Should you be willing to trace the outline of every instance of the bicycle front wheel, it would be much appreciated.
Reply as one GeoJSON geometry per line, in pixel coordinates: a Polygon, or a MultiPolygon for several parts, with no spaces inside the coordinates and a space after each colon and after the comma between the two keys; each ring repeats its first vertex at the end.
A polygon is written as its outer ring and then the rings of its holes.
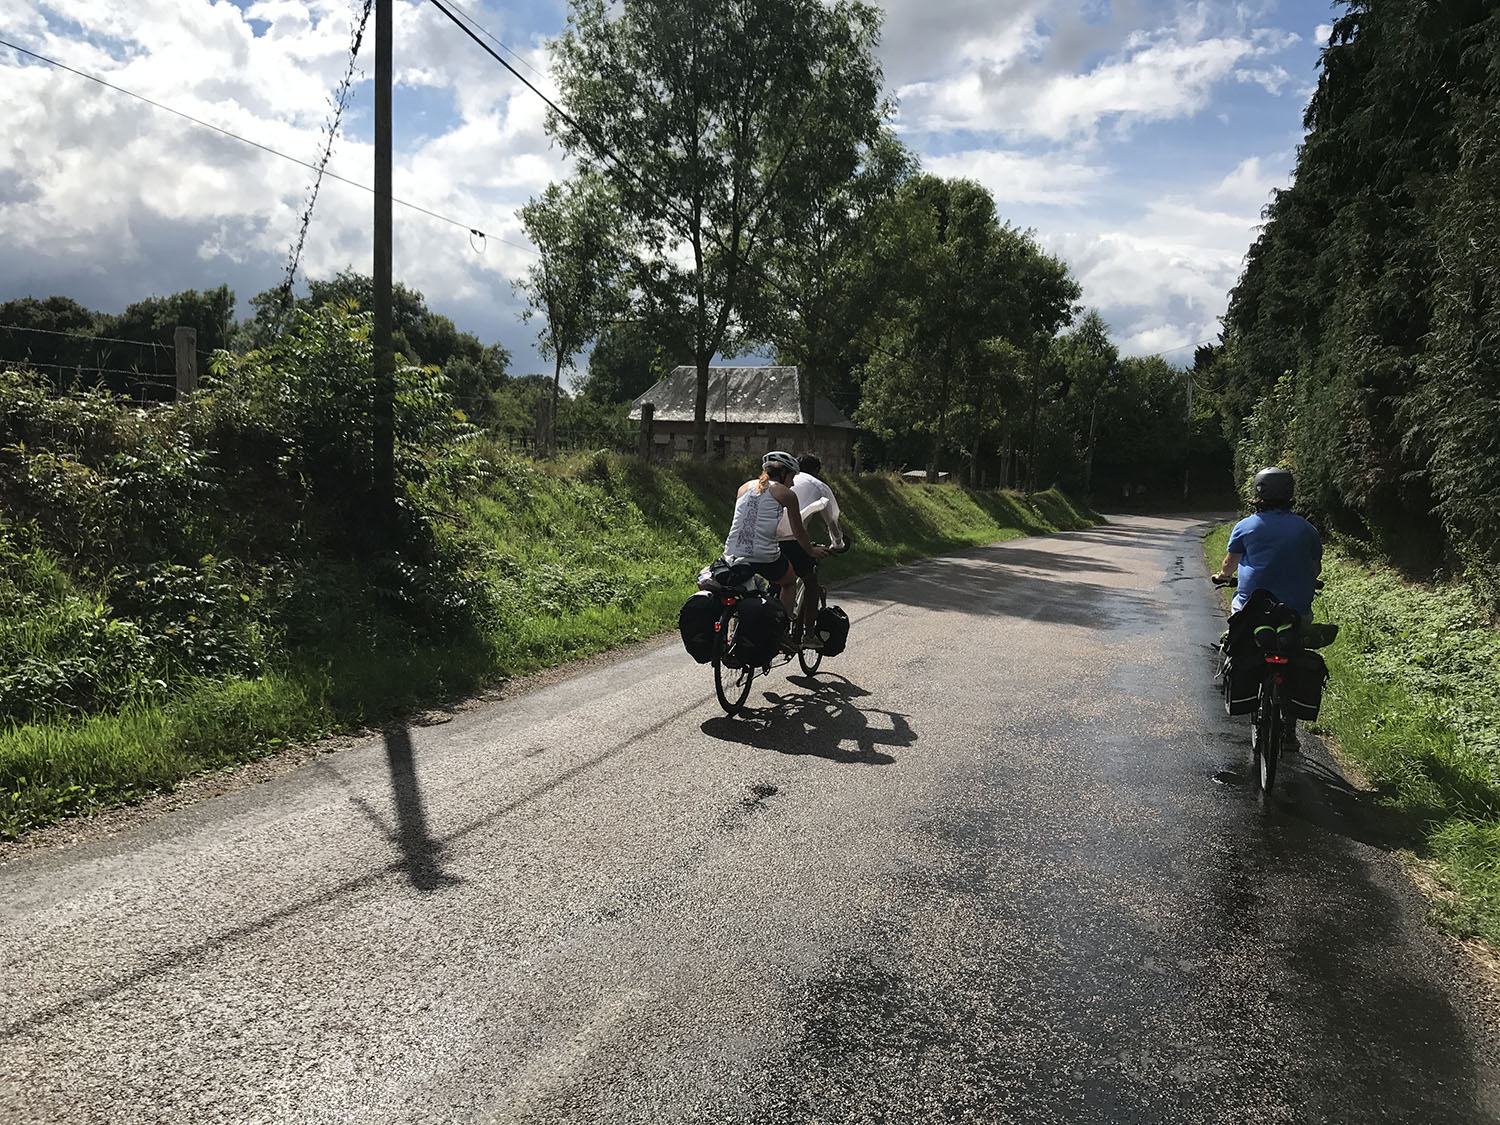
{"type": "Polygon", "coordinates": [[[819,668],[823,657],[821,650],[813,649],[799,648],[798,655],[799,664],[805,674],[809,676],[815,675],[819,668]]]}

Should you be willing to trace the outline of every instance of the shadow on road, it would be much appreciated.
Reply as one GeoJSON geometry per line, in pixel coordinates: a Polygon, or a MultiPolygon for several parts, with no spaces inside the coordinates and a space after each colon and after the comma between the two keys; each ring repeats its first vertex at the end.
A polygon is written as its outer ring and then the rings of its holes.
{"type": "Polygon", "coordinates": [[[1161,604],[1150,593],[1084,580],[1085,575],[1121,574],[1123,569],[1111,563],[1041,549],[992,547],[924,561],[898,573],[890,597],[906,606],[989,616],[1008,615],[1034,621],[1095,629],[1109,629],[1136,622],[1161,623],[1161,604]]]}
{"type": "Polygon", "coordinates": [[[416,776],[414,750],[410,730],[404,723],[393,723],[385,728],[383,735],[392,790],[392,802],[396,817],[395,828],[389,827],[378,812],[361,799],[355,798],[361,809],[400,850],[399,868],[417,890],[427,894],[460,883],[462,879],[443,870],[440,857],[444,844],[430,834],[419,784],[416,776]]]}
{"type": "Polygon", "coordinates": [[[764,693],[771,706],[742,712],[739,717],[720,716],[701,723],[701,730],[710,737],[786,754],[819,756],[836,762],[881,765],[894,764],[895,757],[879,748],[911,747],[918,739],[903,713],[855,706],[854,700],[871,694],[844,677],[825,673],[822,677],[790,676],[788,682],[806,690],[802,693],[764,693]],[[890,727],[871,725],[870,715],[889,718],[890,727]]]}

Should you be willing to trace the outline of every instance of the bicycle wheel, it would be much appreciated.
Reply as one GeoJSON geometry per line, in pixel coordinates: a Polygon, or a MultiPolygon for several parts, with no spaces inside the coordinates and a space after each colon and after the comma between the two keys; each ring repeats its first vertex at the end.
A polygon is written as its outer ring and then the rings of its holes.
{"type": "Polygon", "coordinates": [[[805,674],[810,676],[815,675],[819,668],[823,657],[821,650],[813,649],[799,648],[798,655],[799,664],[805,674]]]}
{"type": "Polygon", "coordinates": [[[712,663],[717,697],[726,715],[733,716],[739,712],[747,699],[754,679],[755,671],[753,667],[731,668],[724,663],[722,657],[730,642],[737,619],[734,615],[730,615],[720,632],[712,663]]]}
{"type": "Polygon", "coordinates": [[[1262,703],[1257,712],[1253,737],[1259,786],[1263,794],[1269,795],[1274,785],[1284,730],[1284,719],[1275,703],[1268,701],[1262,703]]]}

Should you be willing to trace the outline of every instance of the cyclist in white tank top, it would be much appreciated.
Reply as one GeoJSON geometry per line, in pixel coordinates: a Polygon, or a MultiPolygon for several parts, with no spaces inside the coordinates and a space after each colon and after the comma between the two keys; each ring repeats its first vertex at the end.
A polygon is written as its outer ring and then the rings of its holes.
{"type": "Polygon", "coordinates": [[[781,553],[775,528],[784,513],[788,517],[795,540],[816,560],[827,556],[827,548],[811,546],[801,520],[799,501],[788,485],[798,470],[798,462],[787,452],[773,451],[764,455],[761,478],[747,482],[738,490],[732,523],[724,548],[724,559],[731,564],[744,563],[778,587],[789,617],[794,609],[796,573],[781,553]]]}

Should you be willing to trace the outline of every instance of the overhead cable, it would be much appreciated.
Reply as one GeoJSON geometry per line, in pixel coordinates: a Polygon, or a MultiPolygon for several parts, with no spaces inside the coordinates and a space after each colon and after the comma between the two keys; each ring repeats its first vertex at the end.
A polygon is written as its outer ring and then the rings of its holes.
{"type": "MultiPolygon", "coordinates": [[[[317,165],[288,154],[223,128],[108,81],[0,38],[0,47],[7,48],[131,97],[197,125],[313,171],[318,171],[317,165]]],[[[538,254],[534,248],[495,236],[491,236],[469,224],[403,199],[392,197],[394,203],[467,231],[472,236],[490,238],[531,254],[538,254]]],[[[326,170],[323,175],[373,194],[373,187],[326,170]]]]}

